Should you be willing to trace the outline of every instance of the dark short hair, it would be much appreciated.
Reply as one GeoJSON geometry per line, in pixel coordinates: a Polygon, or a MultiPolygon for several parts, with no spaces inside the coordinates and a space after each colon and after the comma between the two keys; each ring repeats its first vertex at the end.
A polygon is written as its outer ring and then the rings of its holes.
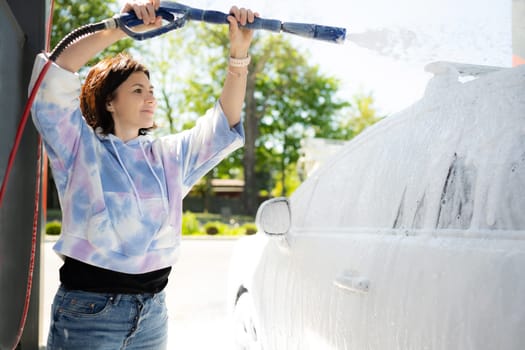
{"type": "MultiPolygon", "coordinates": [[[[94,66],[90,70],[82,87],[80,97],[80,106],[82,113],[88,124],[94,129],[100,127],[104,134],[114,133],[114,121],[111,114],[107,109],[107,102],[111,101],[115,96],[115,91],[132,73],[139,72],[145,73],[149,80],[150,76],[148,69],[142,64],[135,60],[129,55],[121,53],[113,57],[109,57],[100,61],[94,66]]],[[[139,130],[139,135],[155,127],[139,130]]]]}

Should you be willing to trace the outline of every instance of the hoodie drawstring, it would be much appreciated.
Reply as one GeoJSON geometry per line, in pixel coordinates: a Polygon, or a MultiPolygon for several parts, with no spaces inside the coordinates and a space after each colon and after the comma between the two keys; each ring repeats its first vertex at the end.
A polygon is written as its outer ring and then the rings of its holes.
{"type": "Polygon", "coordinates": [[[127,169],[122,161],[118,151],[112,139],[110,139],[110,141],[117,157],[119,163],[123,169],[133,189],[136,199],[140,215],[143,216],[143,210],[140,198],[136,187],[127,169]]]}

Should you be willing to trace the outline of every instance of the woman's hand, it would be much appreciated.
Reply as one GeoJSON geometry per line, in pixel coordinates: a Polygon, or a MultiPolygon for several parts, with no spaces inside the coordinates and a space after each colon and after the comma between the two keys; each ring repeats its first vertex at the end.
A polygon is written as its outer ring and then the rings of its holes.
{"type": "Polygon", "coordinates": [[[229,28],[230,48],[230,56],[236,58],[243,58],[247,57],[249,48],[253,35],[253,30],[246,29],[238,27],[248,23],[252,23],[255,17],[259,17],[259,14],[249,9],[241,8],[240,9],[236,6],[233,6],[230,10],[230,14],[227,18],[230,24],[229,28]]]}
{"type": "Polygon", "coordinates": [[[156,15],[156,10],[158,10],[160,6],[160,0],[130,0],[132,1],[127,1],[121,10],[121,13],[125,13],[127,12],[134,11],[137,18],[142,20],[145,26],[139,26],[138,29],[141,30],[148,29],[149,26],[157,27],[161,25],[162,21],[162,17],[156,15]]]}

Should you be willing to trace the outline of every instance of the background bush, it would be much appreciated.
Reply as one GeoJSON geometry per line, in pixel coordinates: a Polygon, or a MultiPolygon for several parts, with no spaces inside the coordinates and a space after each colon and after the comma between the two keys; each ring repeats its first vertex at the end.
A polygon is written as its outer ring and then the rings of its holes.
{"type": "Polygon", "coordinates": [[[191,212],[186,212],[183,214],[182,221],[182,226],[181,230],[183,235],[192,235],[202,233],[200,230],[200,225],[198,220],[196,214],[195,214],[191,212]]]}
{"type": "Polygon", "coordinates": [[[233,216],[225,218],[218,214],[202,213],[196,213],[188,211],[184,213],[182,220],[182,235],[210,235],[233,236],[238,236],[254,234],[257,230],[256,226],[253,222],[253,217],[247,216],[233,216]]]}
{"type": "Polygon", "coordinates": [[[255,224],[251,223],[247,223],[242,226],[245,235],[252,235],[256,233],[257,232],[257,228],[255,224]]]}
{"type": "Polygon", "coordinates": [[[204,232],[209,235],[215,235],[219,234],[224,235],[229,230],[228,225],[218,221],[209,221],[211,222],[207,222],[204,226],[204,232]]]}
{"type": "Polygon", "coordinates": [[[46,222],[45,229],[46,234],[51,235],[59,235],[61,231],[61,223],[62,222],[54,220],[56,221],[52,221],[47,223],[46,222]]]}

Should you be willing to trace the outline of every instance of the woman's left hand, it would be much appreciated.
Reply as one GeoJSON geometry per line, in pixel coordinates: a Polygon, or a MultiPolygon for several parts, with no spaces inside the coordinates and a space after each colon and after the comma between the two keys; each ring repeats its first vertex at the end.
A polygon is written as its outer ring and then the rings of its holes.
{"type": "Polygon", "coordinates": [[[252,23],[255,17],[259,17],[259,14],[249,9],[239,8],[237,6],[233,6],[230,10],[229,15],[227,18],[230,24],[229,27],[230,49],[230,56],[236,58],[243,58],[247,57],[249,48],[253,35],[253,30],[243,28],[238,25],[244,26],[247,23],[252,23]]]}

